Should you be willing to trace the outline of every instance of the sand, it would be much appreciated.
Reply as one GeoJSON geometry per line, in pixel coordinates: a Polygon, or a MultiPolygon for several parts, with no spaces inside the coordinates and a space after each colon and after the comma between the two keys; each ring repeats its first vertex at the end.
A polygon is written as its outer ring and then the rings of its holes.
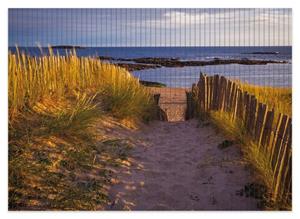
{"type": "Polygon", "coordinates": [[[111,203],[105,208],[108,210],[257,210],[257,202],[255,199],[237,195],[236,192],[244,187],[245,184],[253,181],[253,176],[247,164],[243,161],[241,153],[238,145],[233,145],[225,149],[220,149],[216,146],[226,138],[217,133],[211,125],[205,124],[199,124],[195,119],[183,122],[164,122],[156,121],[145,127],[142,130],[125,132],[123,137],[131,138],[134,143],[129,160],[121,167],[114,168],[116,178],[115,183],[109,190],[109,196],[111,203]]]}
{"type": "Polygon", "coordinates": [[[160,97],[159,104],[162,110],[166,112],[168,119],[169,122],[182,121],[184,121],[185,117],[186,105],[186,91],[190,90],[191,89],[181,88],[170,88],[167,87],[163,88],[151,88],[151,92],[154,93],[160,93],[160,97]]]}
{"type": "Polygon", "coordinates": [[[133,146],[128,159],[122,166],[113,168],[114,176],[113,185],[108,189],[111,202],[106,206],[106,210],[257,210],[257,199],[237,195],[237,191],[243,189],[246,184],[254,181],[253,171],[244,160],[239,145],[232,145],[222,150],[217,146],[226,139],[222,134],[218,133],[214,127],[207,122],[200,123],[196,119],[184,121],[185,103],[185,89],[156,88],[155,92],[161,92],[161,103],[176,102],[172,104],[161,104],[161,108],[166,109],[170,122],[155,121],[136,130],[126,130],[119,127],[112,127],[107,130],[107,134],[129,139],[133,146]]]}

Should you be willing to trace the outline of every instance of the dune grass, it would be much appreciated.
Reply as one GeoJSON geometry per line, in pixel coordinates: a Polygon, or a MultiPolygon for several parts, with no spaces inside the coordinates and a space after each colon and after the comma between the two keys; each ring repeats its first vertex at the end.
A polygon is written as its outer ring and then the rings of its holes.
{"type": "Polygon", "coordinates": [[[96,58],[87,57],[83,58],[77,57],[75,52],[71,52],[69,55],[65,56],[54,55],[50,48],[50,56],[36,57],[31,57],[24,54],[9,54],[9,113],[12,121],[20,112],[27,108],[31,108],[43,99],[48,97],[59,98],[65,98],[73,96],[74,92],[84,93],[91,95],[98,94],[102,100],[104,107],[120,118],[129,117],[139,117],[144,115],[148,108],[152,103],[152,99],[147,90],[126,70],[110,64],[102,62],[96,58]]]}
{"type": "Polygon", "coordinates": [[[128,158],[123,154],[117,154],[121,147],[123,152],[129,150],[128,142],[119,139],[114,139],[114,147],[108,146],[109,139],[105,139],[99,134],[98,127],[102,120],[111,116],[121,120],[137,121],[142,120],[147,121],[152,118],[154,105],[151,94],[126,70],[107,63],[102,62],[96,58],[88,57],[83,58],[77,57],[74,51],[66,56],[54,55],[50,49],[50,56],[34,57],[19,53],[15,54],[9,53],[8,57],[9,63],[9,88],[8,92],[9,98],[9,210],[29,209],[68,210],[90,210],[101,209],[108,201],[106,189],[112,178],[109,168],[110,165],[117,165],[128,158]]]}
{"type": "Polygon", "coordinates": [[[252,165],[256,169],[258,174],[257,173],[256,178],[252,179],[255,181],[262,182],[267,188],[268,192],[263,198],[262,203],[262,207],[267,210],[291,210],[291,203],[283,199],[279,196],[275,199],[276,200],[272,199],[272,195],[275,190],[274,183],[274,174],[269,157],[270,151],[266,151],[260,150],[259,146],[248,134],[243,126],[242,121],[234,120],[233,122],[231,113],[225,112],[216,111],[212,111],[208,113],[208,117],[217,128],[231,139],[235,139],[240,145],[244,156],[244,159],[252,165]]]}
{"type": "MultiPolygon", "coordinates": [[[[271,199],[271,194],[275,191],[273,179],[274,179],[274,175],[269,158],[270,151],[264,151],[259,149],[260,147],[252,139],[244,127],[243,121],[233,120],[231,112],[211,111],[207,113],[199,112],[200,119],[209,119],[221,131],[230,138],[234,139],[240,143],[245,159],[257,169],[259,174],[257,180],[262,181],[268,189],[269,193],[267,197],[265,197],[265,209],[291,209],[291,203],[279,197],[275,200],[271,199]]],[[[239,85],[243,91],[246,91],[256,96],[259,102],[266,103],[269,109],[274,109],[275,115],[275,122],[279,113],[282,113],[292,117],[292,88],[285,88],[267,87],[259,86],[238,82],[239,85]]],[[[193,95],[196,99],[197,94],[193,95]]]]}
{"type": "Polygon", "coordinates": [[[292,88],[288,87],[288,88],[273,87],[267,86],[260,86],[243,83],[240,82],[238,83],[242,90],[249,92],[251,94],[255,95],[259,102],[267,104],[269,108],[273,108],[276,109],[276,112],[285,114],[291,117],[292,115],[292,88]]]}

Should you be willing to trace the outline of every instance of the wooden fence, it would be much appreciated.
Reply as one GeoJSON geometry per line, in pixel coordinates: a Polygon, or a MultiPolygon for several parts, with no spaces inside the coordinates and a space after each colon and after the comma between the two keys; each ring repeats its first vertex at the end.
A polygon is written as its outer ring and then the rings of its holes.
{"type": "Polygon", "coordinates": [[[218,111],[226,112],[230,113],[232,120],[236,120],[240,121],[246,132],[264,154],[270,163],[274,175],[273,182],[273,199],[283,199],[286,201],[291,203],[292,180],[292,151],[291,147],[292,141],[292,120],[288,115],[279,114],[278,118],[275,118],[274,109],[269,109],[266,104],[258,102],[256,97],[241,89],[238,84],[222,76],[217,75],[211,76],[207,76],[201,73],[199,81],[196,87],[198,92],[197,105],[199,107],[201,112],[218,111]]]}
{"type": "Polygon", "coordinates": [[[155,94],[153,96],[156,109],[155,110],[155,119],[162,121],[168,121],[168,118],[166,112],[165,112],[161,109],[159,105],[160,95],[159,93],[155,94]]]}

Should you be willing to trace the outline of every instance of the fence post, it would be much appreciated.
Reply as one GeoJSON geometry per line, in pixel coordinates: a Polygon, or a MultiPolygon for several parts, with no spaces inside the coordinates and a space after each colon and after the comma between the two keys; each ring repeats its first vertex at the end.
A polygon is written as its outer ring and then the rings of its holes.
{"type": "Polygon", "coordinates": [[[156,106],[156,118],[161,121],[168,121],[167,114],[160,108],[159,104],[160,94],[154,94],[153,97],[154,97],[154,101],[156,106]]]}
{"type": "Polygon", "coordinates": [[[187,107],[185,117],[186,120],[188,120],[192,118],[193,118],[194,114],[194,108],[193,99],[192,92],[186,92],[187,107]]]}
{"type": "Polygon", "coordinates": [[[255,96],[253,95],[251,95],[249,108],[248,121],[248,130],[251,136],[255,135],[254,134],[254,125],[256,121],[256,114],[257,100],[255,96]]]}
{"type": "Polygon", "coordinates": [[[218,105],[219,91],[219,75],[214,75],[213,78],[213,93],[214,91],[213,96],[213,109],[216,110],[218,109],[218,105]]]}
{"type": "MultiPolygon", "coordinates": [[[[204,111],[217,110],[232,113],[232,120],[239,119],[243,124],[248,134],[250,135],[257,145],[258,149],[262,151],[270,163],[273,172],[273,192],[272,197],[275,201],[280,197],[280,200],[284,199],[290,202],[291,196],[292,185],[291,172],[292,171],[291,140],[292,135],[291,128],[291,119],[287,115],[279,114],[276,125],[274,120],[275,114],[274,109],[268,110],[267,105],[259,102],[256,97],[241,89],[236,83],[222,76],[217,75],[211,76],[204,76],[202,73],[198,85],[200,94],[199,95],[199,103],[204,111]]],[[[193,114],[190,110],[192,106],[190,94],[187,92],[188,107],[187,112],[188,117],[193,114]]]]}
{"type": "Polygon", "coordinates": [[[226,89],[225,99],[224,103],[225,101],[224,107],[226,112],[230,111],[229,110],[229,105],[231,92],[232,82],[233,81],[229,80],[228,81],[226,89]]]}
{"type": "Polygon", "coordinates": [[[280,122],[278,124],[279,129],[278,130],[276,137],[274,140],[273,148],[272,153],[272,168],[275,170],[278,163],[278,161],[280,153],[282,143],[284,134],[286,129],[288,118],[286,115],[283,115],[281,118],[280,122]]]}
{"type": "Polygon", "coordinates": [[[286,128],[284,132],[284,134],[278,155],[274,173],[274,179],[275,185],[274,198],[276,199],[278,195],[282,197],[282,194],[278,194],[280,190],[281,191],[284,190],[284,186],[288,169],[291,166],[288,166],[288,161],[291,149],[289,144],[291,135],[291,119],[289,118],[287,122],[286,128]],[[281,187],[282,189],[279,188],[281,187]]]}
{"type": "Polygon", "coordinates": [[[266,104],[259,103],[258,106],[257,118],[255,128],[255,140],[259,148],[260,148],[261,144],[261,142],[263,131],[263,127],[265,122],[266,114],[267,107],[266,104]]]}
{"type": "Polygon", "coordinates": [[[199,88],[199,101],[200,111],[206,111],[206,103],[205,105],[206,101],[206,76],[202,73],[200,73],[200,78],[198,84],[197,84],[199,88]]]}
{"type": "Polygon", "coordinates": [[[209,90],[209,97],[208,95],[209,103],[209,110],[213,109],[213,99],[214,91],[213,87],[214,83],[214,79],[213,76],[210,76],[209,79],[209,84],[208,82],[209,90]]]}
{"type": "Polygon", "coordinates": [[[154,94],[154,101],[156,105],[159,105],[159,102],[160,94],[154,94]]]}
{"type": "Polygon", "coordinates": [[[234,93],[233,98],[233,102],[232,117],[233,122],[235,119],[237,114],[239,97],[240,93],[238,91],[237,86],[235,86],[233,91],[234,93]]]}

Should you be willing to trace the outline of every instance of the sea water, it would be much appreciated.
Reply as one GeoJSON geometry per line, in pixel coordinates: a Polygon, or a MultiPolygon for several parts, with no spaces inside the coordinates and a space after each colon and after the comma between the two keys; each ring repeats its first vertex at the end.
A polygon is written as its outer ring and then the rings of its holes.
{"type": "MultiPolygon", "coordinates": [[[[177,67],[166,67],[141,70],[132,72],[134,76],[141,80],[152,81],[163,83],[170,87],[189,87],[198,81],[200,72],[210,75],[217,74],[236,79],[249,83],[257,85],[283,87],[292,87],[292,47],[288,46],[275,47],[265,46],[263,47],[89,47],[76,49],[77,56],[91,57],[106,56],[116,58],[125,58],[129,59],[138,58],[152,57],[175,58],[186,61],[195,60],[209,61],[215,59],[229,59],[270,60],[283,61],[288,62],[283,64],[251,65],[228,64],[228,65],[193,66],[177,67]]],[[[33,56],[48,55],[48,48],[26,47],[19,47],[20,51],[33,56]]],[[[64,49],[53,49],[55,54],[65,55],[68,50],[64,49]]],[[[10,47],[9,50],[15,53],[16,48],[10,47]]]]}

